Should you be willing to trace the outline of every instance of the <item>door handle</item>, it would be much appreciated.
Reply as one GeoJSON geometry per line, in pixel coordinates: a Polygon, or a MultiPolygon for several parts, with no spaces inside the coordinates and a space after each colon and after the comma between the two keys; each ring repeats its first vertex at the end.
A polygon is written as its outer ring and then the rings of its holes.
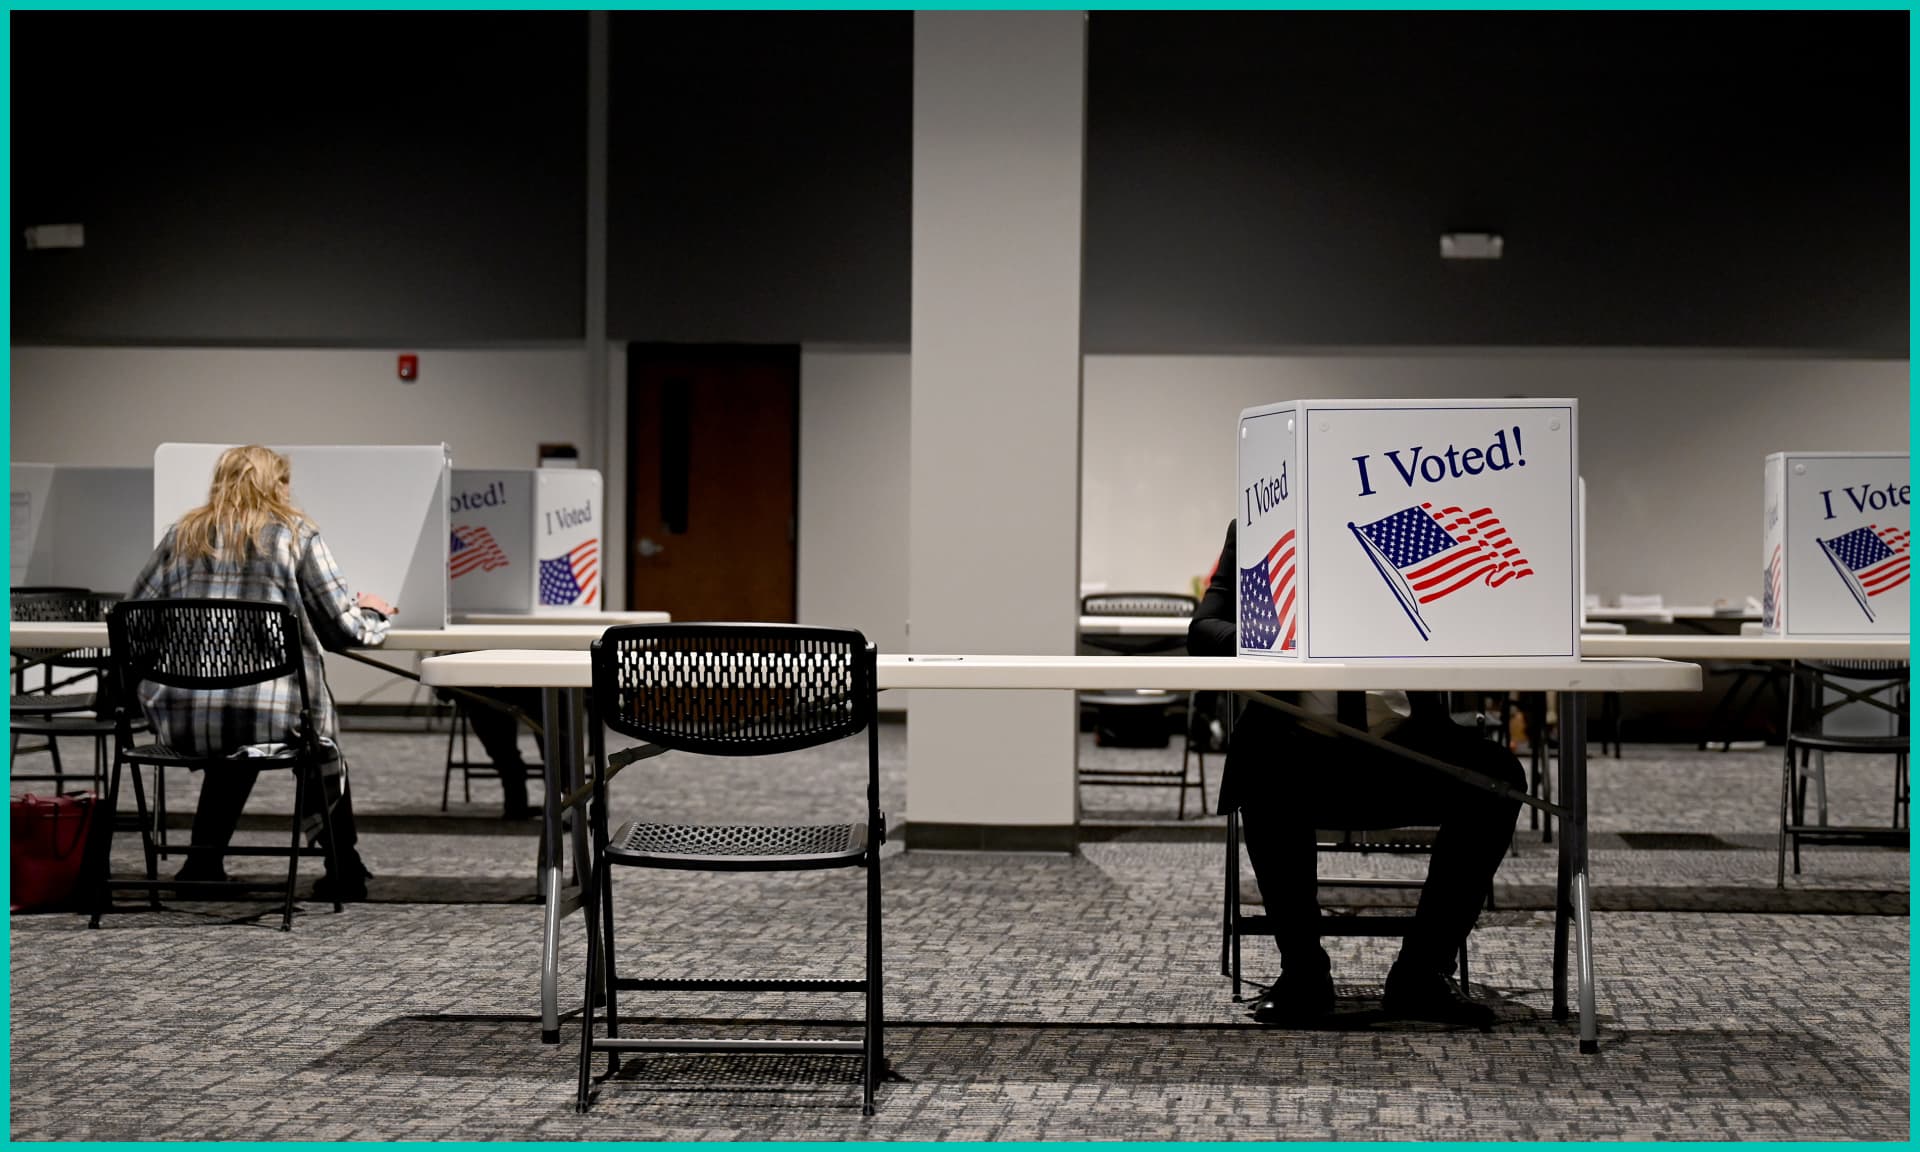
{"type": "Polygon", "coordinates": [[[665,552],[664,545],[659,544],[649,537],[643,537],[635,544],[635,550],[642,558],[650,558],[665,552]]]}

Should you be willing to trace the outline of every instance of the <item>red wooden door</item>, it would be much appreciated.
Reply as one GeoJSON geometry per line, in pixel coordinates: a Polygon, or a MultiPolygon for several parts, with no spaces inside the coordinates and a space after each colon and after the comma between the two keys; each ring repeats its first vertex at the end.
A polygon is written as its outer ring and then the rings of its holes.
{"type": "Polygon", "coordinates": [[[631,344],[628,355],[628,603],[632,608],[667,610],[676,621],[731,620],[792,622],[796,609],[798,389],[798,348],[789,346],[631,344]]]}

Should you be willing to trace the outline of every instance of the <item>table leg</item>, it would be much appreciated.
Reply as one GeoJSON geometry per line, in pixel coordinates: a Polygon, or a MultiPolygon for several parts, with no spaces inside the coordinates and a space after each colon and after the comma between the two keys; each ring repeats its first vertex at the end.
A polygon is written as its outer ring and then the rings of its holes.
{"type": "Polygon", "coordinates": [[[543,694],[544,757],[543,844],[539,867],[539,887],[544,897],[540,987],[542,1042],[552,1044],[559,1043],[558,1006],[558,945],[562,907],[561,840],[561,803],[567,790],[566,781],[572,775],[567,766],[573,757],[568,737],[567,703],[558,689],[548,689],[543,694]]]}
{"type": "Polygon", "coordinates": [[[1553,1016],[1558,1022],[1568,1019],[1568,935],[1572,910],[1573,842],[1563,831],[1558,847],[1558,862],[1555,893],[1553,964],[1553,1016]]]}
{"type": "MultiPolygon", "coordinates": [[[[1562,824],[1562,874],[1566,879],[1577,938],[1581,1053],[1598,1052],[1591,922],[1591,881],[1589,868],[1585,702],[1583,693],[1572,692],[1561,695],[1560,722],[1560,801],[1569,812],[1562,824]]],[[[1557,925],[1564,925],[1566,912],[1557,915],[1557,925]]],[[[1564,977],[1556,980],[1564,986],[1564,977]]]]}
{"type": "MultiPolygon", "coordinates": [[[[585,754],[582,743],[585,732],[585,692],[568,688],[562,692],[569,703],[571,750],[570,760],[572,767],[568,777],[567,790],[571,792],[582,786],[587,779],[585,754]]],[[[572,885],[580,889],[584,899],[584,887],[591,865],[592,844],[585,805],[581,804],[574,811],[571,828],[574,870],[572,885]]]]}

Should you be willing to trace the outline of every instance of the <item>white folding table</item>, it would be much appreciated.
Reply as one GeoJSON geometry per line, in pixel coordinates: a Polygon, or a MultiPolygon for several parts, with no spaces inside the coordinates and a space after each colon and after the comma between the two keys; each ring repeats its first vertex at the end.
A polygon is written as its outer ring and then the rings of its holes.
{"type": "MultiPolygon", "coordinates": [[[[1078,632],[1084,636],[1158,637],[1186,637],[1191,617],[1162,616],[1083,615],[1079,619],[1078,632]]],[[[1614,634],[1626,631],[1624,625],[1590,618],[1582,626],[1582,635],[1598,633],[1614,634]]],[[[1633,619],[1650,619],[1645,616],[1634,616],[1633,619]]]]}
{"type": "MultiPolygon", "coordinates": [[[[1514,663],[1451,661],[1382,661],[1351,664],[1246,658],[1089,656],[881,655],[877,666],[880,689],[1031,690],[1086,691],[1141,689],[1234,692],[1287,712],[1298,709],[1271,694],[1307,690],[1510,690],[1564,693],[1559,805],[1514,792],[1524,802],[1562,817],[1555,936],[1554,1011],[1558,1019],[1568,1016],[1567,948],[1569,928],[1577,929],[1581,1050],[1594,1051],[1597,1043],[1592,956],[1582,695],[1587,692],[1696,691],[1701,684],[1698,666],[1655,660],[1595,659],[1514,663]]],[[[555,714],[576,715],[581,697],[591,686],[591,661],[584,651],[469,651],[423,660],[422,680],[437,687],[534,687],[553,693],[555,714]]],[[[548,872],[541,972],[542,1038],[558,1042],[558,940],[561,917],[579,905],[579,892],[562,892],[558,872],[548,872]]],[[[550,732],[548,764],[566,763],[568,796],[548,788],[548,823],[557,825],[559,808],[585,799],[577,733],[563,749],[550,732]]],[[[1511,791],[1458,768],[1384,743],[1366,733],[1315,718],[1351,737],[1507,795],[1511,791]]]]}
{"type": "MultiPolygon", "coordinates": [[[[479,623],[452,624],[444,628],[392,628],[381,647],[354,650],[361,653],[393,650],[457,652],[502,648],[586,650],[604,632],[605,625],[534,622],[505,624],[479,623]]],[[[84,622],[10,622],[9,648],[41,650],[108,647],[108,628],[104,621],[84,622]]]]}
{"type": "Polygon", "coordinates": [[[1910,643],[1906,635],[1868,638],[1772,637],[1761,635],[1656,634],[1628,633],[1621,635],[1584,635],[1581,639],[1581,650],[1584,656],[1668,659],[1690,661],[1907,660],[1910,643]]]}

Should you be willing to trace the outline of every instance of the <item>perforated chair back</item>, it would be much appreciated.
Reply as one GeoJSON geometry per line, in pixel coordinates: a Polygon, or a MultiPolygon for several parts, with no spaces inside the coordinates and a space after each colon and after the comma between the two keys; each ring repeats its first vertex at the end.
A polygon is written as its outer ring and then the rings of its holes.
{"type": "Polygon", "coordinates": [[[45,586],[10,588],[11,619],[17,621],[40,622],[58,622],[99,618],[72,614],[85,609],[76,606],[76,602],[82,601],[93,594],[86,588],[45,586]]]}
{"type": "MultiPolygon", "coordinates": [[[[214,598],[122,600],[107,616],[112,662],[119,690],[117,748],[105,808],[109,818],[117,809],[123,771],[131,767],[137,819],[147,863],[145,879],[115,879],[111,870],[113,820],[94,855],[97,880],[91,926],[114,907],[111,893],[125,888],[146,891],[154,908],[159,890],[179,887],[177,881],[159,877],[140,773],[143,766],[153,766],[157,787],[165,767],[213,771],[270,767],[296,772],[288,848],[232,844],[219,850],[226,855],[276,856],[288,858],[284,886],[245,879],[208,881],[208,890],[237,892],[272,887],[280,889],[282,931],[291,929],[299,857],[324,856],[328,873],[339,874],[332,811],[346,799],[339,752],[316,733],[302,657],[300,608],[285,603],[214,598]],[[243,761],[228,754],[232,749],[172,746],[165,741],[135,746],[132,728],[140,709],[138,689],[144,682],[195,691],[220,691],[291,679],[300,708],[284,747],[243,761]],[[318,827],[317,846],[303,848],[301,841],[318,827]],[[330,797],[329,778],[340,782],[330,797]]],[[[343,909],[338,893],[331,899],[336,913],[343,909]]]]}
{"type": "Polygon", "coordinates": [[[686,623],[610,627],[592,647],[594,712],[606,728],[659,747],[705,754],[740,756],[776,754],[833,742],[863,731],[873,722],[877,686],[875,649],[859,631],[781,624],[686,623]]]}
{"type": "Polygon", "coordinates": [[[1192,617],[1197,610],[1198,601],[1190,595],[1166,593],[1099,593],[1082,597],[1081,609],[1082,615],[1121,616],[1149,616],[1192,617]]]}
{"type": "MultiPolygon", "coordinates": [[[[122,599],[121,593],[96,593],[81,589],[14,589],[10,598],[11,619],[20,622],[97,622],[105,620],[112,606],[122,599]]],[[[61,668],[104,669],[110,663],[107,651],[102,649],[45,650],[24,650],[19,653],[25,659],[61,668]]]]}
{"type": "Polygon", "coordinates": [[[198,691],[228,689],[290,677],[297,681],[302,708],[308,706],[307,691],[299,650],[299,622],[292,607],[279,603],[221,599],[160,599],[121,602],[108,614],[109,634],[115,665],[122,670],[122,684],[128,700],[142,681],[198,691]]]}

